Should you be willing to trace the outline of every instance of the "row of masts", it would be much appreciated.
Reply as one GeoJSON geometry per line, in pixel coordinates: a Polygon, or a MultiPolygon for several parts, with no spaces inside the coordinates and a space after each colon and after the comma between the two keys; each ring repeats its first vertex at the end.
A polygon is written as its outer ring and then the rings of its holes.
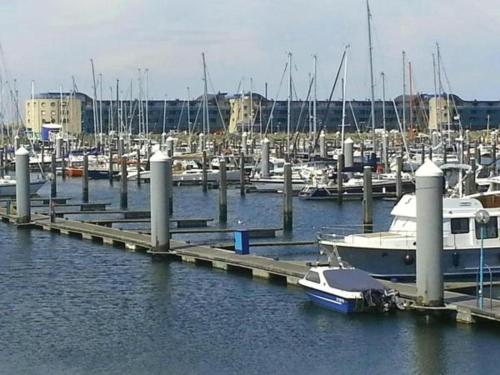
{"type": "MultiPolygon", "coordinates": [[[[109,100],[108,123],[108,131],[124,134],[132,132],[132,120],[136,115],[138,119],[138,133],[145,136],[150,133],[149,122],[149,68],[144,70],[138,69],[138,98],[133,100],[133,80],[128,90],[130,98],[128,105],[124,99],[120,97],[120,81],[116,79],[116,101],[109,100]]],[[[90,59],[92,74],[93,133],[96,138],[101,137],[104,132],[103,122],[103,76],[101,72],[96,76],[94,61],[90,59]]],[[[309,133],[315,137],[319,137],[319,131],[325,126],[325,122],[318,121],[317,110],[317,55],[313,55],[312,75],[308,81],[309,87],[307,98],[309,123],[309,133]]],[[[375,134],[376,125],[375,112],[375,87],[371,25],[372,16],[368,0],[365,1],[367,10],[371,108],[369,120],[371,124],[372,134],[375,134]]],[[[208,83],[209,79],[206,62],[205,53],[202,53],[203,73],[203,96],[201,102],[201,133],[210,134],[211,130],[209,108],[208,83]]],[[[288,73],[287,118],[286,131],[289,142],[292,132],[291,104],[294,96],[293,68],[292,53],[288,51],[288,59],[285,69],[288,73]]],[[[343,66],[344,72],[341,82],[342,112],[341,132],[344,138],[346,123],[347,110],[346,94],[347,88],[348,54],[349,46],[345,46],[339,69],[343,66]]],[[[433,53],[434,81],[434,95],[436,99],[444,93],[443,84],[441,77],[442,65],[439,45],[437,45],[437,64],[433,53]]],[[[407,115],[406,107],[407,103],[406,86],[406,54],[403,50],[402,55],[403,62],[402,131],[407,133],[407,115]]],[[[250,115],[248,121],[248,131],[253,134],[254,114],[254,106],[252,94],[253,84],[250,79],[250,115]]],[[[386,130],[385,72],[381,72],[383,104],[382,109],[383,130],[386,130]]],[[[188,133],[195,131],[191,127],[191,115],[190,106],[191,96],[188,88],[187,112],[188,120],[188,133]]],[[[408,61],[410,98],[413,97],[412,63],[408,61]]],[[[166,130],[167,102],[166,95],[163,110],[163,134],[166,130]]],[[[409,129],[413,130],[413,99],[409,103],[410,108],[409,129]]],[[[16,115],[20,118],[17,91],[15,90],[16,115]]],[[[264,128],[261,120],[260,125],[260,132],[268,133],[268,125],[264,128]]],[[[453,102],[453,97],[447,94],[448,111],[450,111],[450,98],[453,102]]],[[[451,115],[447,115],[448,131],[451,127],[451,115]]],[[[359,130],[352,106],[349,102],[356,126],[359,130]]],[[[73,76],[73,94],[75,94],[76,83],[73,76]]],[[[113,87],[110,87],[110,94],[113,98],[113,87]]],[[[34,83],[32,89],[32,98],[34,98],[34,83]]],[[[336,78],[330,99],[336,84],[336,78]]],[[[4,137],[3,128],[0,136],[4,137]]],[[[63,95],[61,86],[61,100],[63,95]]],[[[437,104],[434,109],[437,113],[437,104]]],[[[64,128],[64,117],[62,120],[64,128]]],[[[270,119],[272,121],[272,113],[270,119]]]]}

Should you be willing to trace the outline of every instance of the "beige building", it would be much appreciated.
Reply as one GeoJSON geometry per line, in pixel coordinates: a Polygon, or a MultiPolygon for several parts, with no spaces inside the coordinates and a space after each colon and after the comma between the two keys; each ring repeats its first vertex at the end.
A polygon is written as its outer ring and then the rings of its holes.
{"type": "Polygon", "coordinates": [[[63,133],[74,135],[79,135],[82,131],[82,104],[80,100],[73,97],[63,96],[62,99],[60,97],[40,98],[31,99],[26,101],[26,127],[32,130],[35,135],[40,135],[43,124],[61,124],[63,133]]]}
{"type": "Polygon", "coordinates": [[[230,109],[229,129],[229,133],[233,133],[240,132],[244,129],[248,128],[249,130],[255,123],[255,117],[258,110],[258,100],[259,95],[253,95],[252,98],[247,94],[242,96],[231,98],[229,99],[230,109]]]}
{"type": "Polygon", "coordinates": [[[437,98],[433,97],[429,99],[429,125],[428,123],[429,130],[440,130],[442,126],[448,125],[448,119],[452,124],[453,120],[451,117],[449,120],[449,116],[451,116],[449,109],[449,104],[447,99],[443,97],[439,97],[437,98]]]}

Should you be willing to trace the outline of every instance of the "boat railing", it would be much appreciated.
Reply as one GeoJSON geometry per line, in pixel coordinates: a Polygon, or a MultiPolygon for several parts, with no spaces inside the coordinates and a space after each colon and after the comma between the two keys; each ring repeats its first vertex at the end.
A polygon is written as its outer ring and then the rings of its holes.
{"type": "Polygon", "coordinates": [[[363,225],[337,225],[333,226],[323,227],[317,233],[317,241],[323,240],[327,240],[334,241],[343,240],[346,236],[351,235],[358,234],[363,232],[365,228],[363,225]]]}
{"type": "MultiPolygon", "coordinates": [[[[322,227],[316,236],[318,241],[346,241],[347,236],[369,234],[374,245],[378,240],[378,245],[382,246],[384,240],[394,240],[398,241],[405,240],[405,247],[410,247],[415,246],[416,236],[416,231],[406,231],[400,230],[392,232],[376,232],[370,231],[368,227],[363,225],[337,225],[339,226],[322,227]]],[[[350,243],[352,243],[356,239],[352,236],[350,243]]]]}

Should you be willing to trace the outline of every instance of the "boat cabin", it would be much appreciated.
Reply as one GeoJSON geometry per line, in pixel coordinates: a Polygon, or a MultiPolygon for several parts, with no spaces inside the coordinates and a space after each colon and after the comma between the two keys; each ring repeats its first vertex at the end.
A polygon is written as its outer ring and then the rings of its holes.
{"type": "MultiPolygon", "coordinates": [[[[485,226],[483,234],[484,244],[486,247],[499,245],[499,222],[498,218],[500,215],[500,192],[495,192],[481,193],[463,198],[443,198],[443,238],[445,247],[460,247],[477,246],[481,238],[481,230],[480,225],[476,223],[475,216],[478,210],[485,209],[490,215],[489,221],[485,226]]],[[[391,212],[394,218],[390,227],[389,232],[402,234],[410,236],[416,234],[416,195],[404,195],[391,212]]]]}

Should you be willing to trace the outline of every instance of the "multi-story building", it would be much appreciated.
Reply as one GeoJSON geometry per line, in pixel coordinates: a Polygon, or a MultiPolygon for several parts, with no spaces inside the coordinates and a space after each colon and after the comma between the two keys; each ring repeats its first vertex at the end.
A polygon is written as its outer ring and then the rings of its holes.
{"type": "MultiPolygon", "coordinates": [[[[61,123],[68,132],[77,134],[81,131],[88,133],[114,131],[163,133],[171,130],[197,132],[205,130],[235,132],[252,129],[256,131],[263,130],[269,132],[286,131],[288,122],[288,100],[271,100],[257,93],[229,96],[221,93],[208,96],[208,120],[203,120],[203,96],[192,100],[151,100],[147,101],[131,100],[106,100],[93,102],[91,98],[82,93],[62,94],[48,93],[36,96],[34,101],[29,100],[26,104],[27,127],[38,133],[43,123],[61,123]]],[[[384,102],[380,100],[375,100],[375,126],[382,129],[385,117],[386,129],[412,128],[420,130],[435,129],[447,123],[449,115],[451,127],[460,122],[465,129],[497,128],[500,124],[500,101],[466,101],[452,95],[435,98],[429,95],[405,96],[403,112],[403,96],[384,102]]],[[[345,117],[346,131],[366,130],[371,128],[371,100],[351,100],[346,102],[345,117]]],[[[324,128],[329,131],[337,131],[342,123],[343,111],[342,101],[318,101],[316,105],[316,122],[317,130],[324,128]]],[[[292,101],[290,115],[290,131],[308,131],[314,127],[313,103],[308,101],[292,101]]]]}
{"type": "Polygon", "coordinates": [[[428,99],[429,117],[429,122],[428,126],[430,130],[446,129],[449,127],[456,130],[460,125],[465,129],[474,129],[497,128],[500,124],[500,101],[480,101],[476,100],[470,101],[466,101],[455,95],[451,94],[428,99]]]}
{"type": "Polygon", "coordinates": [[[80,134],[82,130],[82,106],[81,95],[64,94],[56,93],[45,93],[36,96],[32,99],[26,101],[26,127],[32,130],[33,133],[37,135],[41,134],[43,125],[46,124],[58,124],[62,126],[63,132],[74,135],[80,134]]]}

